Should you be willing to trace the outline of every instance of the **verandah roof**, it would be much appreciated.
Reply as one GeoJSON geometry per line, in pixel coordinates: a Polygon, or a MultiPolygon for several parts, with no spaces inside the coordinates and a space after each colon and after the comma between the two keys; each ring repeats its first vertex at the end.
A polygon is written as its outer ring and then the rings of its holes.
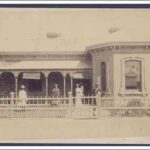
{"type": "Polygon", "coordinates": [[[91,69],[92,67],[90,62],[88,61],[72,60],[68,60],[66,61],[27,61],[11,62],[0,62],[0,69],[4,70],[11,69],[22,69],[20,70],[27,69],[91,69]]]}

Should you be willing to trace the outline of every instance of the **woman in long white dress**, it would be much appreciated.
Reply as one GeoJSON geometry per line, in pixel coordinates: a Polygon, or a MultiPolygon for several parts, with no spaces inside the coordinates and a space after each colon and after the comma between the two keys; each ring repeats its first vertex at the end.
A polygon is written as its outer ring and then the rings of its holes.
{"type": "Polygon", "coordinates": [[[51,105],[55,105],[53,106],[58,105],[60,104],[60,100],[58,99],[60,96],[60,89],[58,87],[58,83],[57,85],[55,82],[54,87],[52,90],[52,97],[57,99],[53,99],[51,102],[51,105]]]}
{"type": "Polygon", "coordinates": [[[82,106],[82,90],[79,86],[79,84],[76,84],[76,90],[75,88],[76,98],[76,106],[78,107],[82,106]]]}
{"type": "Polygon", "coordinates": [[[19,92],[19,101],[18,99],[17,105],[23,107],[21,106],[25,107],[26,106],[27,98],[27,94],[25,90],[25,86],[23,85],[22,84],[21,89],[19,92]]]}

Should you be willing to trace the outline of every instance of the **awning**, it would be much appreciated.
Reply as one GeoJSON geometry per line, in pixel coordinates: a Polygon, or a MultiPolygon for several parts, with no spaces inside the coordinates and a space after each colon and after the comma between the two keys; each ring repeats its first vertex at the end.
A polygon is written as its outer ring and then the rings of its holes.
{"type": "Polygon", "coordinates": [[[79,72],[81,73],[77,73],[73,74],[73,78],[76,79],[91,79],[91,73],[87,72],[82,72],[84,73],[79,72]]]}
{"type": "Polygon", "coordinates": [[[26,79],[33,79],[40,80],[41,76],[41,73],[23,73],[23,77],[21,78],[26,79]]]}

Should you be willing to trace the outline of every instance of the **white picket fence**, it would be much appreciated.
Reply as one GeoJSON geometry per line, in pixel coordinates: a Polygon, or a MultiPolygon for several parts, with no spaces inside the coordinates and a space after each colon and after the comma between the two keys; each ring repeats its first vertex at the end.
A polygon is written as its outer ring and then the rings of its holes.
{"type": "Polygon", "coordinates": [[[75,118],[96,118],[96,114],[94,111],[94,116],[93,113],[94,106],[96,112],[96,97],[92,96],[94,97],[84,97],[80,98],[81,100],[81,105],[79,106],[77,106],[76,102],[78,98],[79,101],[79,98],[73,97],[69,97],[65,98],[61,97],[62,98],[42,97],[28,97],[28,99],[25,105],[18,105],[18,103],[20,100],[19,98],[11,97],[7,97],[0,98],[0,118],[42,118],[70,118],[68,119],[75,118]]]}
{"type": "Polygon", "coordinates": [[[100,107],[99,112],[99,118],[110,117],[150,117],[150,97],[146,97],[124,96],[126,97],[113,98],[115,97],[109,98],[101,98],[99,106],[100,107]]]}
{"type": "Polygon", "coordinates": [[[9,96],[11,97],[1,97],[0,100],[0,118],[3,119],[8,119],[29,118],[33,118],[31,119],[38,118],[42,119],[47,118],[53,118],[74,119],[97,119],[109,117],[149,117],[150,115],[150,97],[121,97],[117,98],[111,97],[89,96],[83,97],[73,97],[71,96],[63,98],[63,97],[59,98],[45,97],[28,97],[28,99],[25,105],[18,105],[19,98],[15,98],[14,96],[9,96]],[[80,99],[80,105],[77,105],[77,101],[79,101],[80,99]]]}

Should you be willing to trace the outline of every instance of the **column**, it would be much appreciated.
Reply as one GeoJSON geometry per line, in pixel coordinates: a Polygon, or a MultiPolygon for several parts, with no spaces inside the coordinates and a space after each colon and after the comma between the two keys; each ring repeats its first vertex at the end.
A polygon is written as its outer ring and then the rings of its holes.
{"type": "Polygon", "coordinates": [[[15,77],[15,95],[17,98],[18,88],[18,77],[15,77]]]}
{"type": "Polygon", "coordinates": [[[64,87],[64,94],[63,94],[65,98],[66,96],[66,73],[63,73],[63,77],[64,87]]]}
{"type": "Polygon", "coordinates": [[[122,76],[121,74],[122,80],[122,91],[125,92],[125,61],[122,61],[122,76]]]}
{"type": "Polygon", "coordinates": [[[73,75],[74,74],[70,73],[70,78],[71,88],[71,92],[73,95],[73,75]]]}
{"type": "Polygon", "coordinates": [[[45,96],[48,97],[48,80],[49,72],[45,72],[47,71],[43,72],[42,72],[45,76],[45,96]]]}
{"type": "Polygon", "coordinates": [[[141,79],[140,79],[142,83],[141,87],[142,86],[141,88],[142,92],[142,93],[147,94],[146,90],[145,79],[145,65],[143,60],[139,60],[141,63],[141,69],[140,76],[141,74],[141,79]]]}
{"type": "Polygon", "coordinates": [[[17,98],[18,92],[18,78],[19,72],[13,72],[15,79],[15,95],[17,98]]]}
{"type": "Polygon", "coordinates": [[[46,92],[46,97],[48,97],[48,77],[46,77],[46,90],[45,88],[46,92]]]}
{"type": "MultiPolygon", "coordinates": [[[[120,86],[119,93],[121,96],[124,96],[125,92],[125,61],[124,58],[121,62],[121,82],[120,86]]],[[[115,88],[114,91],[115,94],[117,92],[115,88]]],[[[117,79],[116,76],[115,79],[117,79]]],[[[114,84],[116,84],[115,82],[114,84]]]]}
{"type": "Polygon", "coordinates": [[[106,87],[108,91],[106,92],[110,93],[110,89],[109,78],[110,74],[109,76],[109,63],[107,61],[106,65],[106,69],[107,71],[106,75],[107,79],[106,80],[107,84],[106,87]]]}

